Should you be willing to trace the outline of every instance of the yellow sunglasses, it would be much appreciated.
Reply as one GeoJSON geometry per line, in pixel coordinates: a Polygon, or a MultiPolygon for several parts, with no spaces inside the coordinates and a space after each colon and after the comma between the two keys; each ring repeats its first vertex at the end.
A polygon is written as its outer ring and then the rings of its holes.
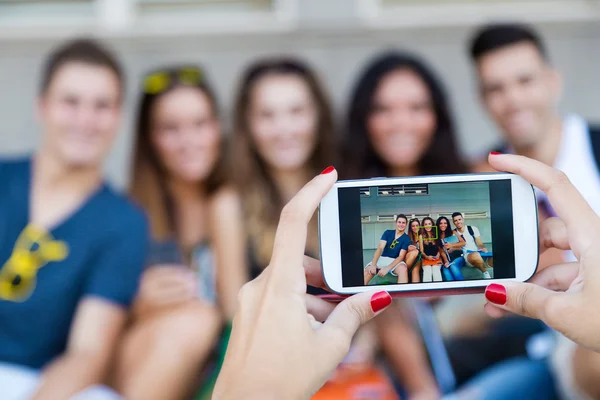
{"type": "Polygon", "coordinates": [[[193,67],[184,67],[174,70],[168,70],[160,71],[149,74],[144,78],[143,85],[143,89],[144,93],[154,95],[161,93],[168,89],[173,83],[174,80],[181,84],[188,86],[193,86],[202,82],[204,73],[200,69],[193,67]]]}

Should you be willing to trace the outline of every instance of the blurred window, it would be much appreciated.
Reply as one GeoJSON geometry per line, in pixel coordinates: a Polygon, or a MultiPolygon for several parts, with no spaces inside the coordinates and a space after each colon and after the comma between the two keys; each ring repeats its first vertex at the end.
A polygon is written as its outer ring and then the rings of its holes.
{"type": "Polygon", "coordinates": [[[139,12],[146,14],[157,14],[165,12],[174,13],[198,12],[221,13],[230,13],[241,12],[245,13],[252,12],[271,12],[275,10],[275,0],[174,0],[170,1],[166,0],[138,0],[137,5],[139,12]]]}

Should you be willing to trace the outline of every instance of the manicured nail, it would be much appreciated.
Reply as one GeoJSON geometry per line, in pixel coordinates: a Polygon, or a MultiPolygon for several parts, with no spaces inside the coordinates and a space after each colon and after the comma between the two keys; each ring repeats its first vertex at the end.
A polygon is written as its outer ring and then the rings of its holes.
{"type": "Polygon", "coordinates": [[[496,151],[492,151],[491,150],[490,155],[500,155],[503,153],[496,151]]]}
{"type": "Polygon", "coordinates": [[[381,310],[382,310],[391,304],[392,298],[388,292],[384,291],[381,291],[374,294],[371,298],[371,307],[374,313],[376,313],[381,310]]]}
{"type": "Polygon", "coordinates": [[[495,304],[502,305],[506,304],[507,300],[507,292],[505,287],[499,284],[494,284],[488,285],[485,291],[485,296],[488,301],[495,304]]]}
{"type": "Polygon", "coordinates": [[[326,168],[321,172],[321,175],[327,174],[333,172],[335,168],[332,166],[330,166],[326,168]]]}

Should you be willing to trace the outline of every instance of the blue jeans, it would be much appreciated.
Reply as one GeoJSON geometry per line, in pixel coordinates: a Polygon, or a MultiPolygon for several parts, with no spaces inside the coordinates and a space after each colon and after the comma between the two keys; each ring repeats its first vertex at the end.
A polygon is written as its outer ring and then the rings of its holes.
{"type": "Polygon", "coordinates": [[[447,269],[444,265],[442,268],[442,273],[445,281],[460,281],[465,280],[460,269],[465,265],[465,261],[463,257],[459,257],[451,262],[447,269]]]}
{"type": "Polygon", "coordinates": [[[469,400],[473,399],[482,400],[527,399],[556,399],[556,393],[549,365],[546,360],[532,360],[526,357],[520,357],[501,362],[485,370],[469,381],[458,390],[451,394],[445,396],[442,400],[469,400]]]}

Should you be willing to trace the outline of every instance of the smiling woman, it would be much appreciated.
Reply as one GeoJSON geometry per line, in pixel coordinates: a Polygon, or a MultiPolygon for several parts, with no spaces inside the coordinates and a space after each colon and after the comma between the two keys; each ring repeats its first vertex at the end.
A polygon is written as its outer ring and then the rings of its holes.
{"type": "MultiPolygon", "coordinates": [[[[335,152],[333,146],[333,118],[328,100],[314,73],[302,61],[291,59],[262,60],[252,65],[244,75],[237,102],[235,120],[235,171],[244,201],[247,228],[254,261],[253,275],[257,275],[266,266],[271,255],[276,228],[282,208],[310,178],[335,161],[335,152]]],[[[306,252],[314,255],[318,253],[316,219],[312,219],[306,252]]]]}

